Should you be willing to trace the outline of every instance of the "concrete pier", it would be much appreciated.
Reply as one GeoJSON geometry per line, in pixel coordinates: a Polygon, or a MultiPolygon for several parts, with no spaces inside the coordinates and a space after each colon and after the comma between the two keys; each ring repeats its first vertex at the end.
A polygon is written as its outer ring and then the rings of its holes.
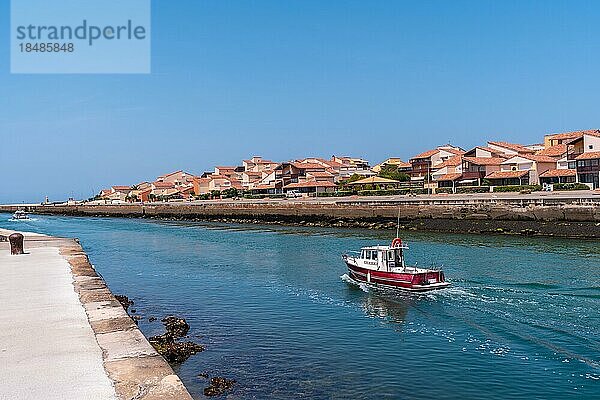
{"type": "MultiPolygon", "coordinates": [[[[25,255],[10,255],[9,244],[0,240],[0,305],[0,365],[0,399],[94,399],[191,400],[191,396],[163,358],[157,354],[90,264],[80,245],[74,240],[25,233],[25,255]]],[[[0,237],[6,237],[13,232],[0,229],[0,237]]]]}

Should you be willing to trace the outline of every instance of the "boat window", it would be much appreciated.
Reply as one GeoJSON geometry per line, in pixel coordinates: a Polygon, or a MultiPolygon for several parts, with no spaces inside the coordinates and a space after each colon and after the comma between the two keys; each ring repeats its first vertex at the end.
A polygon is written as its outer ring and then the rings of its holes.
{"type": "Polygon", "coordinates": [[[378,258],[378,254],[376,253],[379,253],[375,250],[376,251],[372,251],[372,258],[373,260],[377,260],[378,258]]]}
{"type": "Polygon", "coordinates": [[[371,252],[367,250],[365,252],[364,250],[365,256],[364,258],[367,259],[371,259],[371,252]]]}
{"type": "Polygon", "coordinates": [[[393,261],[395,258],[395,253],[392,249],[392,251],[388,251],[388,260],[389,260],[393,261]]]}

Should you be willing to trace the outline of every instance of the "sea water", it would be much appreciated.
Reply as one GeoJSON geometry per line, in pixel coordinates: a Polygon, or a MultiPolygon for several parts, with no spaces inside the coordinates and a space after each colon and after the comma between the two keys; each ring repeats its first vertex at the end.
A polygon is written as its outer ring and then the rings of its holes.
{"type": "Polygon", "coordinates": [[[144,317],[138,325],[147,336],[163,333],[160,318],[173,313],[186,318],[191,326],[190,337],[207,348],[175,369],[197,399],[209,382],[197,374],[202,373],[237,380],[229,398],[282,399],[315,398],[466,399],[485,398],[600,399],[600,243],[596,241],[496,236],[456,235],[404,232],[403,239],[410,247],[406,260],[421,266],[442,265],[451,288],[422,294],[400,293],[347,283],[341,253],[368,245],[390,243],[394,232],[384,231],[157,221],[131,219],[36,216],[36,221],[8,221],[10,214],[0,214],[0,227],[68,237],[78,237],[91,260],[114,294],[125,294],[134,300],[136,313],[144,317]]]}

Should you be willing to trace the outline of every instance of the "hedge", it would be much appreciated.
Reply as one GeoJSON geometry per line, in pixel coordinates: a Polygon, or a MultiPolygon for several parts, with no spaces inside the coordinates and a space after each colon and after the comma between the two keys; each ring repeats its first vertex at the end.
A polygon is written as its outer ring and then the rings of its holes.
{"type": "Polygon", "coordinates": [[[444,187],[440,188],[437,188],[435,191],[436,194],[444,194],[442,193],[449,194],[453,194],[453,189],[449,187],[444,187]]]}
{"type": "Polygon", "coordinates": [[[489,187],[485,186],[467,186],[463,187],[457,187],[456,189],[456,193],[458,194],[473,193],[487,193],[490,191],[489,187]]]}
{"type": "Polygon", "coordinates": [[[513,185],[509,186],[496,186],[493,188],[493,192],[519,192],[528,190],[531,191],[539,191],[542,189],[542,185],[513,185]]]}
{"type": "Polygon", "coordinates": [[[343,197],[355,195],[358,193],[355,191],[338,191],[336,192],[321,192],[317,193],[317,197],[343,197]]]}
{"type": "Polygon", "coordinates": [[[553,185],[553,190],[558,191],[580,190],[590,190],[589,186],[579,183],[558,183],[553,185]]]}

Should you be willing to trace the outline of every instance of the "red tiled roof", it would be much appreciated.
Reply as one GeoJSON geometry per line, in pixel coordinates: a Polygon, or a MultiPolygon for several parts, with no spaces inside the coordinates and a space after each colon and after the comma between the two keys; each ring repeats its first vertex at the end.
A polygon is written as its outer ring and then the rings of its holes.
{"type": "Polygon", "coordinates": [[[507,142],[497,141],[499,142],[493,142],[491,141],[487,144],[493,145],[507,149],[519,152],[520,153],[534,153],[535,151],[524,146],[520,144],[516,144],[507,142]]]}
{"type": "Polygon", "coordinates": [[[530,172],[527,170],[521,170],[517,171],[496,171],[491,173],[484,178],[490,179],[494,179],[515,178],[520,178],[528,174],[530,172]]]}
{"type": "Polygon", "coordinates": [[[154,187],[158,189],[165,189],[174,188],[174,183],[172,182],[158,182],[158,181],[153,183],[154,187]]]}
{"type": "Polygon", "coordinates": [[[419,154],[411,158],[411,160],[416,159],[422,159],[429,158],[434,155],[438,153],[441,150],[439,149],[432,149],[419,154]]]}
{"type": "Polygon", "coordinates": [[[452,157],[451,157],[442,163],[434,166],[434,168],[438,168],[439,169],[450,166],[457,166],[462,164],[462,156],[460,155],[456,155],[452,157]]]}
{"type": "Polygon", "coordinates": [[[449,148],[442,148],[438,149],[441,150],[457,155],[461,155],[465,153],[466,152],[460,149],[451,148],[447,147],[449,148]]]}
{"type": "Polygon", "coordinates": [[[162,175],[157,178],[166,178],[166,177],[180,173],[184,173],[184,171],[182,170],[178,170],[164,175],[162,175]]]}
{"type": "Polygon", "coordinates": [[[211,178],[204,177],[206,178],[195,177],[195,181],[199,182],[200,183],[207,183],[211,181],[211,178]]]}
{"type": "Polygon", "coordinates": [[[438,177],[435,176],[433,177],[435,181],[454,181],[462,177],[462,174],[460,173],[454,173],[450,174],[445,174],[438,177]]]}
{"type": "Polygon", "coordinates": [[[313,169],[314,170],[324,170],[325,166],[322,165],[317,163],[306,163],[292,162],[291,164],[295,167],[300,169],[309,170],[313,169]]]}
{"type": "Polygon", "coordinates": [[[131,190],[131,188],[130,186],[126,186],[122,185],[121,186],[117,185],[118,186],[112,186],[111,189],[113,189],[117,191],[122,190],[131,190]]]}
{"type": "Polygon", "coordinates": [[[497,157],[463,157],[464,160],[467,161],[472,164],[485,166],[488,165],[499,165],[506,160],[505,158],[497,157]]]}
{"type": "Polygon", "coordinates": [[[560,144],[552,146],[551,146],[543,150],[538,151],[536,154],[537,155],[553,157],[556,157],[564,155],[567,151],[567,147],[566,144],[560,144]]]}
{"type": "Polygon", "coordinates": [[[540,177],[563,177],[576,176],[576,170],[570,169],[553,169],[555,170],[550,170],[540,174],[540,177]]]}
{"type": "Polygon", "coordinates": [[[552,140],[553,140],[576,139],[581,137],[585,134],[595,136],[599,136],[600,138],[600,130],[596,129],[592,129],[594,130],[587,130],[567,132],[563,133],[549,134],[548,137],[552,140]]]}
{"type": "Polygon", "coordinates": [[[600,159],[600,152],[585,152],[574,158],[577,160],[598,159],[596,158],[600,159]]]}
{"type": "Polygon", "coordinates": [[[219,169],[220,170],[234,170],[237,168],[234,166],[216,166],[215,168],[219,169]]]}
{"type": "Polygon", "coordinates": [[[337,185],[328,181],[305,181],[303,182],[291,183],[283,187],[287,189],[292,188],[296,188],[317,187],[337,187],[337,185]]]}
{"type": "Polygon", "coordinates": [[[520,154],[512,157],[507,160],[505,161],[507,161],[515,157],[520,157],[534,161],[539,162],[553,163],[557,160],[548,156],[539,155],[527,154],[520,154]]]}

